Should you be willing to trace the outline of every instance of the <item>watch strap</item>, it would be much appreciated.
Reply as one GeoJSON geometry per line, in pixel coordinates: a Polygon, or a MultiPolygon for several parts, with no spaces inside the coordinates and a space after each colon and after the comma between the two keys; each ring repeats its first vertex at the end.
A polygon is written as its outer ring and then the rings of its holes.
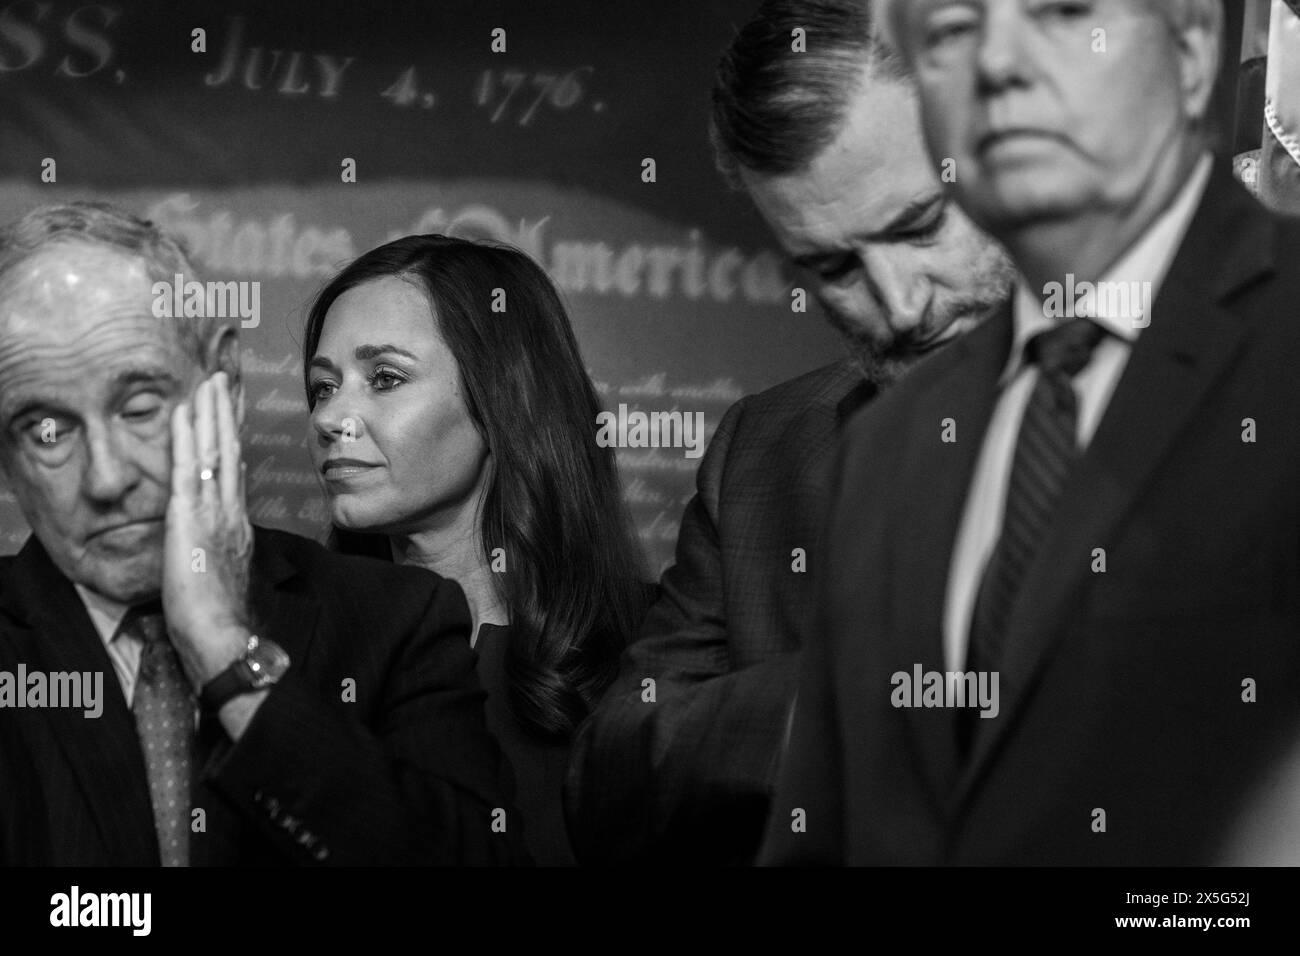
{"type": "Polygon", "coordinates": [[[240,658],[203,686],[200,695],[200,702],[204,710],[215,712],[231,699],[254,689],[249,670],[244,660],[240,658]]]}

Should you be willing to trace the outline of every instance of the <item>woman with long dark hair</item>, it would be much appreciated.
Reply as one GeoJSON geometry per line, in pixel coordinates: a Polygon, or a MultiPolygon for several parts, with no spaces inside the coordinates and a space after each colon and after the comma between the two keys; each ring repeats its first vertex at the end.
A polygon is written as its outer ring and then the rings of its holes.
{"type": "Polygon", "coordinates": [[[497,244],[426,234],[398,239],[360,256],[324,287],[309,312],[304,339],[304,375],[311,415],[309,444],[330,504],[333,546],[428,568],[461,584],[470,606],[481,683],[488,692],[487,719],[513,766],[526,846],[538,864],[572,863],[560,802],[569,737],[616,672],[621,650],[638,625],[647,600],[641,558],[623,503],[614,452],[595,443],[598,403],[562,302],[544,271],[519,250],[497,244]]]}

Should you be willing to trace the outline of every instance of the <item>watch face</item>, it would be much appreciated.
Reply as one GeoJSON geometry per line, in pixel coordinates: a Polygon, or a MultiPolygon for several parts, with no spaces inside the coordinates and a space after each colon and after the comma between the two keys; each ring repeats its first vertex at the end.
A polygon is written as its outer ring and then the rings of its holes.
{"type": "Polygon", "coordinates": [[[277,682],[288,668],[290,660],[286,652],[277,644],[271,641],[254,637],[250,642],[245,662],[252,676],[253,687],[261,688],[277,682]]]}

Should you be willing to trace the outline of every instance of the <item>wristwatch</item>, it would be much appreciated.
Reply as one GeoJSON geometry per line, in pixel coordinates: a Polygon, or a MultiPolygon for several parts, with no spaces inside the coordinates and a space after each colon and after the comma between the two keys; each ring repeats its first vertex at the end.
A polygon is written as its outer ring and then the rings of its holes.
{"type": "Polygon", "coordinates": [[[203,686],[199,699],[204,709],[213,712],[218,710],[228,701],[236,696],[270,686],[279,681],[290,665],[290,657],[277,643],[250,635],[244,654],[227,668],[203,686]]]}

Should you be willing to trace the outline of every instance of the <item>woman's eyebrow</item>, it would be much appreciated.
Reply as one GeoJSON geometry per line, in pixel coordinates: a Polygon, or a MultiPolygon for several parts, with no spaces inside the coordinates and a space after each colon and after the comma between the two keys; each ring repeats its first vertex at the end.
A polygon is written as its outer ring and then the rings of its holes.
{"type": "Polygon", "coordinates": [[[383,354],[397,354],[418,361],[418,356],[407,350],[392,344],[383,344],[381,345],[362,345],[357,347],[354,352],[355,358],[362,361],[373,359],[383,354]]]}

